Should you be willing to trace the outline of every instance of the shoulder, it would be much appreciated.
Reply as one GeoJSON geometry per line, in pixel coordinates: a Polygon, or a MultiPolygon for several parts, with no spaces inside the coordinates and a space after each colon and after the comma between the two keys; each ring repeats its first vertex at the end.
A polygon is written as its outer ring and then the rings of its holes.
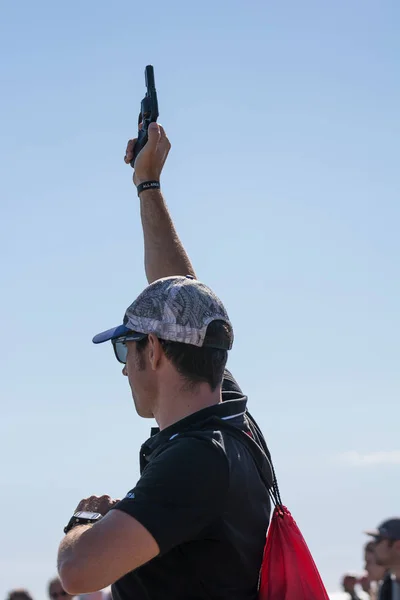
{"type": "Polygon", "coordinates": [[[151,470],[154,476],[166,477],[167,473],[170,480],[186,479],[202,479],[212,474],[212,479],[219,477],[225,480],[228,476],[229,468],[223,436],[220,431],[205,430],[207,431],[191,431],[178,434],[171,440],[162,445],[151,459],[144,472],[151,470]]]}
{"type": "Polygon", "coordinates": [[[164,445],[159,454],[160,460],[174,460],[177,456],[181,457],[183,461],[190,455],[190,462],[210,461],[215,460],[218,462],[224,462],[226,452],[224,438],[220,430],[195,430],[184,432],[179,434],[166,444],[164,445]]]}

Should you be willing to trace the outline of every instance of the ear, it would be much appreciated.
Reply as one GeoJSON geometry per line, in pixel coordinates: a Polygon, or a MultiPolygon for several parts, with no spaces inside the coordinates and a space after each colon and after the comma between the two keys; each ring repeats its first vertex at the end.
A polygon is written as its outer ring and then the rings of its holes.
{"type": "Polygon", "coordinates": [[[148,339],[149,340],[148,347],[148,355],[151,368],[155,371],[159,367],[163,354],[162,346],[158,338],[154,334],[149,334],[148,339]]]}

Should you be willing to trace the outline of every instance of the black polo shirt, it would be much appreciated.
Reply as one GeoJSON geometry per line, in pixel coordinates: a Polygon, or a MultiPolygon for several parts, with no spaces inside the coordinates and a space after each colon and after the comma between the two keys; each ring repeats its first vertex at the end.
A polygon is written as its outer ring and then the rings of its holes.
{"type": "Polygon", "coordinates": [[[266,534],[270,516],[270,505],[267,481],[271,481],[268,451],[258,428],[246,409],[247,400],[230,374],[226,371],[223,386],[223,403],[199,411],[163,430],[152,430],[152,437],[142,446],[140,454],[141,477],[136,485],[116,507],[137,519],[152,535],[160,547],[160,554],[151,561],[125,576],[112,586],[113,600],[180,600],[255,599],[266,534]],[[264,445],[264,452],[258,448],[264,445]]]}

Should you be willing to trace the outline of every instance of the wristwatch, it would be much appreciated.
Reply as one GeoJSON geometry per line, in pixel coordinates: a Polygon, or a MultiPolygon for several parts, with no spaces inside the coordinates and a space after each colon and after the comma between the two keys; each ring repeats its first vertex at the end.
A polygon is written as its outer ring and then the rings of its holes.
{"type": "Polygon", "coordinates": [[[74,526],[88,524],[96,522],[103,517],[100,513],[84,511],[76,511],[64,529],[65,534],[69,532],[74,526]]]}

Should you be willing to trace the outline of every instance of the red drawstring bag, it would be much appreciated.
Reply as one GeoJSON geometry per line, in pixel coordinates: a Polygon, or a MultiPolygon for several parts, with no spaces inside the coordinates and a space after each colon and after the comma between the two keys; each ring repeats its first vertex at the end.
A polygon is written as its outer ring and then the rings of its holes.
{"type": "Polygon", "coordinates": [[[255,462],[260,468],[260,475],[268,488],[271,499],[275,507],[267,535],[260,575],[260,582],[258,596],[258,600],[330,600],[307,545],[296,523],[287,508],[283,505],[271,456],[255,421],[248,412],[247,417],[252,427],[248,433],[244,433],[236,428],[224,422],[222,428],[246,445],[255,458],[255,462]],[[270,472],[267,477],[266,472],[261,468],[257,458],[260,454],[269,462],[270,472]]]}
{"type": "Polygon", "coordinates": [[[274,510],[267,536],[260,576],[259,600],[330,600],[307,545],[296,523],[287,508],[278,503],[274,510]]]}

